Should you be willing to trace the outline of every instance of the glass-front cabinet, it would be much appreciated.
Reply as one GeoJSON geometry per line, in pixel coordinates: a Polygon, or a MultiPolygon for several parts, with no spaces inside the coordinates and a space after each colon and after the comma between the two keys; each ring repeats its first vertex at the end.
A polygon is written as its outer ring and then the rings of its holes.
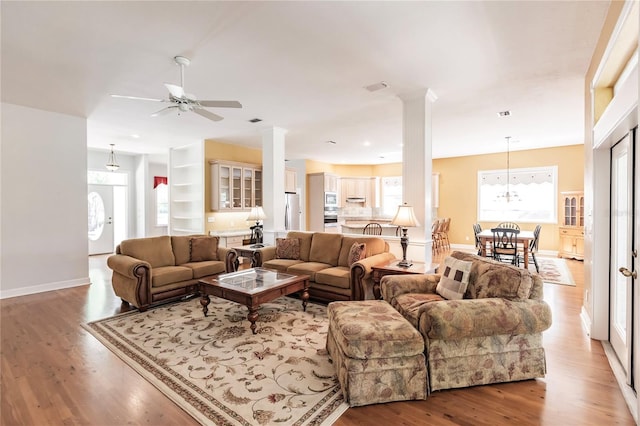
{"type": "Polygon", "coordinates": [[[580,260],[584,259],[584,195],[582,191],[569,191],[561,193],[560,201],[562,212],[562,223],[559,227],[559,239],[560,245],[558,253],[559,257],[572,258],[580,260]]]}
{"type": "Polygon", "coordinates": [[[219,160],[210,160],[211,172],[211,211],[236,211],[248,210],[252,207],[258,205],[262,205],[262,172],[259,165],[218,161],[219,160]]]}

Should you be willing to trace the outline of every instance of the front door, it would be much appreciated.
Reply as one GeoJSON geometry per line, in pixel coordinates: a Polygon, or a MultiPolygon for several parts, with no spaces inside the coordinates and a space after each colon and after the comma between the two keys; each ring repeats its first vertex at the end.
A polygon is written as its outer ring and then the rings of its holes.
{"type": "Polygon", "coordinates": [[[632,131],[611,148],[611,239],[610,262],[610,342],[620,362],[626,373],[627,384],[634,387],[632,366],[634,357],[632,352],[633,344],[633,313],[632,305],[634,288],[633,284],[634,279],[631,275],[634,259],[633,249],[634,239],[634,202],[633,198],[634,156],[633,150],[634,144],[634,131],[632,131]]]}
{"type": "Polygon", "coordinates": [[[88,185],[88,227],[89,249],[89,255],[112,253],[114,250],[113,208],[113,186],[109,185],[88,185]]]}

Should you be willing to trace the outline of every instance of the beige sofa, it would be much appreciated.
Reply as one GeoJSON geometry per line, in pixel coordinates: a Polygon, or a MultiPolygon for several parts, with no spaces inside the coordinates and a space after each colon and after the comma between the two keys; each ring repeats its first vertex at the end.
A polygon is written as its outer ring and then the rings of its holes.
{"type": "Polygon", "coordinates": [[[389,246],[382,238],[368,236],[356,237],[333,233],[292,231],[287,234],[287,238],[299,238],[299,259],[288,259],[276,258],[276,246],[270,246],[260,249],[255,255],[254,259],[257,265],[267,268],[295,274],[305,274],[310,276],[310,286],[309,293],[311,298],[322,301],[355,300],[365,300],[365,294],[372,294],[372,266],[385,262],[394,258],[393,254],[389,253],[389,246]],[[349,266],[348,258],[351,247],[356,242],[366,244],[365,258],[358,261],[349,266]]]}
{"type": "Polygon", "coordinates": [[[542,343],[542,332],[551,326],[551,309],[543,299],[543,283],[539,275],[531,273],[525,269],[501,263],[469,253],[453,252],[451,257],[471,263],[468,286],[462,300],[445,300],[435,291],[441,276],[437,274],[415,275],[389,275],[382,278],[381,283],[383,299],[388,302],[398,311],[421,333],[424,340],[430,390],[436,390],[529,379],[544,376],[546,372],[545,352],[542,343]]]}
{"type": "Polygon", "coordinates": [[[155,304],[177,299],[197,292],[198,280],[204,277],[235,271],[236,250],[220,247],[215,250],[217,260],[191,261],[191,239],[196,238],[211,238],[207,242],[211,243],[213,247],[217,246],[217,237],[210,237],[199,235],[190,236],[164,236],[124,240],[116,247],[116,253],[108,258],[107,265],[113,270],[112,283],[115,294],[125,302],[132,304],[142,311],[155,304]]]}

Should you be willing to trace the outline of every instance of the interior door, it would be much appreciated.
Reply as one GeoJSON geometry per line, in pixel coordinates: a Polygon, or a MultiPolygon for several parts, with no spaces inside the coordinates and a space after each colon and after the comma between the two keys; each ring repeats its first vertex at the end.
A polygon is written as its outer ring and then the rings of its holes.
{"type": "Polygon", "coordinates": [[[88,185],[88,227],[89,249],[89,255],[112,253],[114,250],[113,208],[113,187],[109,185],[88,185]]]}
{"type": "Polygon", "coordinates": [[[634,132],[630,132],[621,140],[611,148],[611,239],[610,262],[610,342],[620,362],[626,373],[627,384],[633,386],[632,377],[633,351],[633,311],[632,306],[634,286],[634,278],[630,275],[633,268],[634,223],[633,210],[633,192],[634,188],[633,177],[633,160],[634,132]],[[621,273],[629,269],[629,273],[621,273]]]}

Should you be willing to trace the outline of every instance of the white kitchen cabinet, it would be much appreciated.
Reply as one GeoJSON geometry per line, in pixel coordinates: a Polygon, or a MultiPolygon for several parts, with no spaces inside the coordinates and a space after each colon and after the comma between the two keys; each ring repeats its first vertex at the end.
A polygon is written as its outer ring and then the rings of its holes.
{"type": "Polygon", "coordinates": [[[211,171],[211,210],[216,211],[246,211],[257,205],[262,205],[262,169],[257,165],[240,163],[226,162],[215,160],[210,161],[211,171]]]}
{"type": "Polygon", "coordinates": [[[341,192],[340,197],[343,207],[378,207],[379,205],[377,193],[379,189],[378,178],[374,177],[341,177],[341,192]]]}
{"type": "Polygon", "coordinates": [[[285,169],[285,192],[290,193],[295,193],[297,188],[297,171],[294,169],[285,169]]]}

